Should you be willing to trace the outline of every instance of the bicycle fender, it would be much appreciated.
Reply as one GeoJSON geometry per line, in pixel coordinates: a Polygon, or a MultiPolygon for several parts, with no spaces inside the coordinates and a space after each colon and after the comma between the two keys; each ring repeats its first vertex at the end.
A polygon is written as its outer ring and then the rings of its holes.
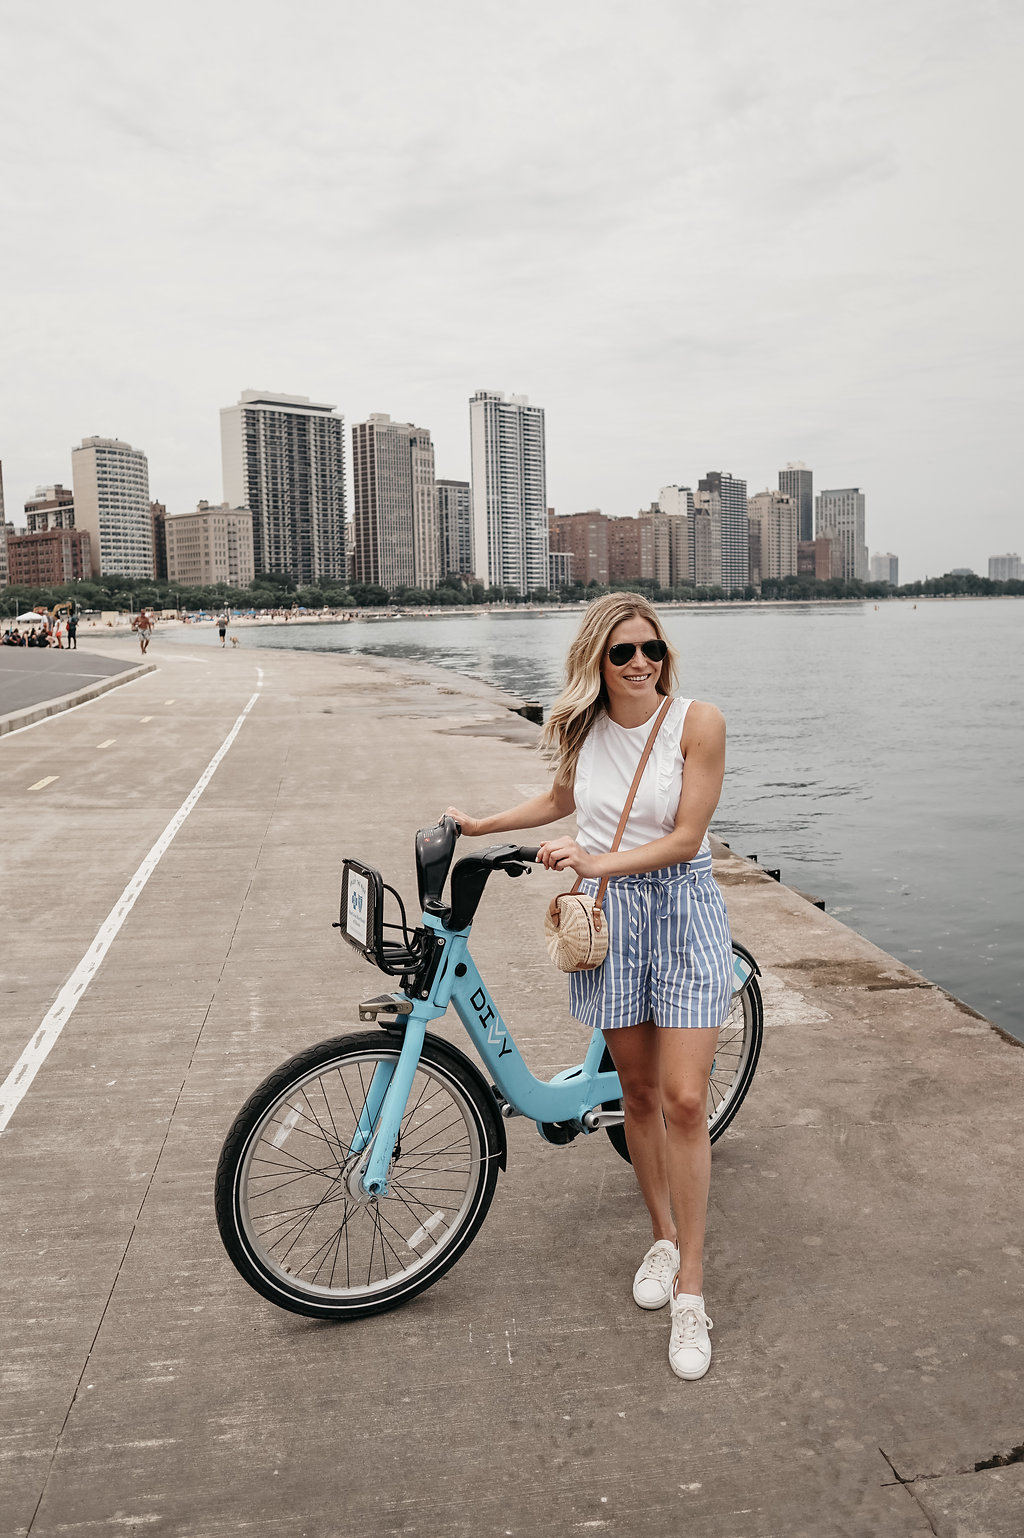
{"type": "Polygon", "coordinates": [[[750,951],[740,943],[733,939],[732,946],[734,958],[733,977],[735,982],[737,975],[737,961],[743,963],[748,969],[739,986],[733,989],[734,995],[743,993],[755,975],[760,976],[761,970],[756,960],[750,951]]]}

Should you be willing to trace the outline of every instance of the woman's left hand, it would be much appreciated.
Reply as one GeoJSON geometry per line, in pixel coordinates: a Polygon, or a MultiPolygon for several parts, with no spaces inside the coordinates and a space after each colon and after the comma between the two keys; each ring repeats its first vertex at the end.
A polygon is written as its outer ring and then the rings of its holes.
{"type": "Polygon", "coordinates": [[[582,849],[574,839],[567,837],[545,842],[540,845],[537,861],[549,869],[559,871],[569,868],[582,878],[599,876],[598,857],[582,849]]]}

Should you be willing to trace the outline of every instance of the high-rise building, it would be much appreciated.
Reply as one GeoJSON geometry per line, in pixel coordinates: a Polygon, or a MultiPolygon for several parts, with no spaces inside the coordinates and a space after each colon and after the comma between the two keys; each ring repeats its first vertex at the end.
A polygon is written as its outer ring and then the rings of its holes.
{"type": "Polygon", "coordinates": [[[712,471],[698,483],[700,492],[706,500],[701,504],[718,517],[721,569],[718,581],[727,593],[743,590],[749,583],[749,566],[746,482],[727,473],[712,471]]]}
{"type": "Polygon", "coordinates": [[[660,588],[666,589],[672,587],[672,549],[671,534],[673,526],[682,522],[677,518],[671,518],[662,511],[658,503],[652,503],[650,507],[639,511],[637,519],[641,526],[640,539],[640,577],[648,577],[660,588]]]}
{"type": "Polygon", "coordinates": [[[166,525],[167,512],[165,504],[155,500],[150,503],[154,553],[154,575],[159,580],[168,580],[166,525]]]}
{"type": "Polygon", "coordinates": [[[558,517],[552,508],[548,512],[550,550],[560,553],[572,554],[572,580],[587,586],[592,582],[605,587],[609,581],[608,517],[598,509],[558,517]]]}
{"type": "Polygon", "coordinates": [[[876,553],[870,557],[870,579],[875,582],[885,582],[895,587],[899,585],[898,558],[894,553],[876,553]]]}
{"type": "Polygon", "coordinates": [[[75,528],[89,533],[94,574],[115,574],[135,578],[153,578],[154,568],[147,457],[145,453],[120,440],[93,436],[71,451],[75,528]]]}
{"type": "Polygon", "coordinates": [[[689,520],[694,508],[694,495],[692,489],[686,486],[673,485],[660,488],[658,504],[660,509],[669,519],[669,551],[670,575],[667,585],[675,589],[693,582],[690,558],[689,520]]]}
{"type": "Polygon", "coordinates": [[[653,564],[653,542],[650,529],[650,521],[634,517],[616,517],[608,520],[609,582],[630,584],[635,583],[640,576],[648,575],[653,564]]]}
{"type": "Polygon", "coordinates": [[[390,591],[407,585],[430,589],[437,586],[439,561],[438,514],[434,474],[434,453],[429,430],[407,423],[393,422],[388,414],[377,413],[353,427],[354,541],[354,581],[381,585],[390,591]]]}
{"type": "Polygon", "coordinates": [[[694,495],[694,508],[688,520],[689,566],[693,581],[697,587],[722,587],[721,518],[720,499],[717,494],[698,490],[694,495]]]}
{"type": "Polygon", "coordinates": [[[37,488],[35,496],[25,502],[24,507],[27,519],[27,532],[34,533],[60,528],[75,528],[73,491],[59,484],[37,488]]]}
{"type": "Polygon", "coordinates": [[[475,555],[478,577],[489,586],[508,586],[521,593],[548,586],[548,534],[545,457],[545,418],[543,409],[529,404],[527,397],[480,390],[470,400],[472,487],[475,555]]]}
{"type": "Polygon", "coordinates": [[[756,587],[765,580],[780,579],[798,573],[798,511],[793,495],[767,489],[748,499],[748,540],[750,551],[750,580],[756,587]],[[756,545],[757,563],[755,568],[754,551],[756,545]]]}
{"type": "Polygon", "coordinates": [[[814,537],[814,518],[813,473],[803,462],[790,462],[778,474],[778,490],[794,498],[797,511],[798,541],[811,541],[814,537]]]}
{"type": "Polygon", "coordinates": [[[988,579],[1000,581],[1022,580],[1022,560],[1020,555],[1016,553],[1009,553],[988,558],[988,579]]]}
{"type": "Polygon", "coordinates": [[[8,581],[8,567],[7,550],[8,528],[5,516],[3,485],[2,462],[0,462],[0,587],[7,585],[8,581]]]}
{"type": "Polygon", "coordinates": [[[52,529],[14,534],[8,540],[9,581],[13,584],[32,586],[56,586],[92,577],[91,542],[88,532],[80,529],[56,527],[52,529]]]}
{"type": "Polygon", "coordinates": [[[865,496],[857,487],[832,490],[824,490],[815,498],[815,536],[831,538],[835,546],[839,569],[837,575],[844,580],[867,580],[869,571],[868,552],[865,542],[865,496]]]}
{"type": "Polygon", "coordinates": [[[291,576],[301,585],[346,578],[344,419],[332,405],[313,402],[307,397],[246,389],[237,404],[220,410],[224,501],[232,508],[247,507],[252,514],[255,572],[273,572],[291,576]]]}
{"type": "Polygon", "coordinates": [[[436,481],[440,570],[441,575],[470,575],[475,573],[471,487],[468,482],[442,479],[436,481]]]}
{"type": "Polygon", "coordinates": [[[252,517],[247,508],[230,508],[227,504],[215,505],[200,500],[195,513],[174,515],[163,518],[168,582],[185,586],[200,587],[223,583],[239,589],[251,586],[255,574],[254,563],[252,517]]]}

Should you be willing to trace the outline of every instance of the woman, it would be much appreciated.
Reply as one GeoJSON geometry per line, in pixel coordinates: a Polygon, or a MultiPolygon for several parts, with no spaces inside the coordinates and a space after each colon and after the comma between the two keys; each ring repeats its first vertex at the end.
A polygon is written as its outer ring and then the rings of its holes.
{"type": "Polygon", "coordinates": [[[539,860],[551,870],[575,872],[592,894],[603,876],[610,878],[604,909],[609,923],[609,954],[600,969],[570,974],[570,1002],[574,1017],[603,1031],[622,1085],[627,1145],[652,1223],[653,1241],[633,1279],[633,1299],[645,1310],[671,1304],[670,1366],[681,1379],[700,1379],[711,1364],[710,1321],[704,1307],[702,1257],[711,1163],[705,1101],[719,1027],[731,1006],[732,944],[724,902],[712,875],[707,829],[722,790],[726,723],[715,705],[675,698],[662,724],[617,852],[608,852],[655,715],[674,686],[676,656],[650,603],[639,594],[610,594],[590,605],[568,654],[566,686],[550,713],[543,740],[557,768],[552,789],[506,811],[480,819],[448,807],[467,836],[486,836],[540,826],[576,813],[578,833],[541,844],[539,860]]]}

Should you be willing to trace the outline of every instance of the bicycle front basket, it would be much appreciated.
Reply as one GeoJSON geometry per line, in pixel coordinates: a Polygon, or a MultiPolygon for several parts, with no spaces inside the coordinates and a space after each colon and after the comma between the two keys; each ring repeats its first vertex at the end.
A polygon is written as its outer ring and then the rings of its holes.
{"type": "Polygon", "coordinates": [[[339,927],[345,939],[366,958],[378,964],[383,952],[383,882],[380,873],[374,868],[347,857],[343,862],[340,904],[339,927]]]}

